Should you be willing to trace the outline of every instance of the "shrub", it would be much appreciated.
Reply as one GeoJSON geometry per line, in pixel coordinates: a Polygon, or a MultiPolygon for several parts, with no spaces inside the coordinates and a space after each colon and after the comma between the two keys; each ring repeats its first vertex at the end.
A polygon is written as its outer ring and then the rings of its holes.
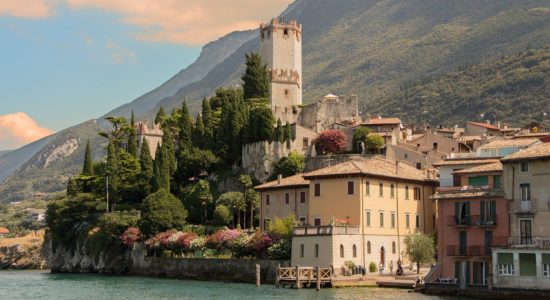
{"type": "Polygon", "coordinates": [[[281,240],[274,244],[272,246],[268,248],[268,252],[269,258],[274,259],[280,260],[289,259],[291,255],[291,245],[290,241],[285,239],[281,239],[281,240]]]}
{"type": "Polygon", "coordinates": [[[288,157],[283,157],[274,165],[273,176],[281,175],[285,177],[291,176],[302,172],[305,167],[305,159],[303,155],[294,150],[289,153],[288,157]]]}
{"type": "Polygon", "coordinates": [[[267,234],[259,231],[257,231],[252,237],[250,240],[249,246],[252,252],[255,253],[258,258],[260,258],[264,256],[267,252],[268,248],[272,246],[273,245],[273,241],[271,237],[267,234]]]}
{"type": "Polygon", "coordinates": [[[141,233],[139,229],[140,228],[133,227],[129,227],[120,237],[121,243],[127,247],[132,247],[141,237],[141,233]]]}
{"type": "Polygon", "coordinates": [[[338,153],[344,151],[346,146],[346,137],[344,133],[340,131],[336,130],[328,130],[321,132],[318,138],[314,141],[316,148],[317,152],[325,154],[330,153],[338,153]]]}
{"type": "Polygon", "coordinates": [[[293,228],[296,223],[296,218],[294,214],[290,214],[286,217],[281,219],[282,218],[275,217],[273,221],[270,225],[268,231],[272,237],[274,237],[277,239],[290,239],[292,235],[293,228]]]}
{"type": "Polygon", "coordinates": [[[372,262],[370,262],[369,265],[369,272],[372,273],[377,272],[378,268],[377,270],[377,266],[376,263],[372,262]]]}
{"type": "Polygon", "coordinates": [[[356,267],[355,263],[352,261],[345,261],[344,265],[349,269],[352,269],[356,267]]]}
{"type": "Polygon", "coordinates": [[[205,250],[206,250],[205,244],[206,242],[206,237],[202,236],[199,236],[190,242],[190,250],[195,252],[199,251],[201,252],[205,250]]]}
{"type": "Polygon", "coordinates": [[[365,145],[365,149],[366,148],[367,142],[367,138],[370,132],[369,128],[363,127],[359,127],[354,131],[353,138],[353,151],[356,153],[360,153],[361,149],[360,149],[359,145],[362,141],[365,145]]]}
{"type": "Polygon", "coordinates": [[[384,138],[379,135],[375,134],[372,134],[368,136],[365,142],[367,149],[371,150],[375,152],[378,152],[380,148],[384,145],[384,138]]]}
{"type": "Polygon", "coordinates": [[[145,198],[143,203],[142,216],[140,224],[140,228],[143,233],[147,235],[150,235],[170,229],[175,228],[182,228],[186,221],[187,215],[187,211],[178,199],[167,191],[162,189],[145,198]]]}
{"type": "Polygon", "coordinates": [[[213,217],[216,225],[220,225],[224,226],[229,224],[231,221],[233,217],[231,212],[228,207],[222,204],[216,206],[213,217]]]}

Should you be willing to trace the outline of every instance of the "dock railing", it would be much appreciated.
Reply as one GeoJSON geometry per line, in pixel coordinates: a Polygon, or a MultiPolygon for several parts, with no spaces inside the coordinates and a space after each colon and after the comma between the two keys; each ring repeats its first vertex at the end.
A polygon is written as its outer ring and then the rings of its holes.
{"type": "Polygon", "coordinates": [[[316,284],[318,290],[322,285],[330,284],[332,281],[332,268],[310,267],[302,267],[296,266],[294,267],[279,267],[277,271],[276,286],[290,286],[296,288],[301,288],[304,286],[311,286],[314,284],[316,284]]]}

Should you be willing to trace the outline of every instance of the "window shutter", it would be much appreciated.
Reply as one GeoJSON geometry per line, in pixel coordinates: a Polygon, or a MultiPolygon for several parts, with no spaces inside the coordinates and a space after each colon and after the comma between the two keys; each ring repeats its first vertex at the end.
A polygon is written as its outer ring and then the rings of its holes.
{"type": "Polygon", "coordinates": [[[480,219],[482,224],[485,223],[486,220],[485,215],[485,210],[486,202],[484,201],[480,201],[480,219]]]}

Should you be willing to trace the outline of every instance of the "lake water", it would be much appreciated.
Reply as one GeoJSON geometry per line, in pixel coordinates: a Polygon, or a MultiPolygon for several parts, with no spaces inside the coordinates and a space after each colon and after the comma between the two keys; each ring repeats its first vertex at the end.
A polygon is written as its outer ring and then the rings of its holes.
{"type": "Polygon", "coordinates": [[[393,299],[406,300],[435,300],[439,299],[458,300],[468,299],[466,298],[427,296],[417,293],[410,293],[406,290],[400,289],[365,288],[346,288],[322,289],[319,293],[313,289],[296,290],[285,288],[277,288],[272,285],[263,285],[258,288],[252,284],[243,284],[208,282],[128,276],[110,276],[90,274],[51,274],[47,271],[0,271],[0,299],[89,299],[93,300],[106,299],[220,299],[228,300],[233,299],[243,300],[248,299],[374,299],[388,300],[393,299]]]}

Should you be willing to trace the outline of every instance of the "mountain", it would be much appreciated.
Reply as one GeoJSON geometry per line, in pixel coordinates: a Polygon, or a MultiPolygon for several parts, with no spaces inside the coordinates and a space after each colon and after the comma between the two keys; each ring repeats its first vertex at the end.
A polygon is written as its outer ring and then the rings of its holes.
{"type": "MultiPolygon", "coordinates": [[[[411,99],[403,97],[401,88],[408,83],[428,78],[437,78],[453,72],[461,66],[499,60],[502,55],[509,56],[527,48],[540,49],[550,44],[550,0],[405,0],[296,0],[280,16],[287,20],[296,19],[303,25],[303,80],[304,102],[310,103],[329,93],[340,94],[357,94],[361,102],[361,111],[365,114],[397,114],[404,119],[409,113],[411,119],[424,109],[410,103],[411,99]]],[[[244,54],[258,49],[257,31],[253,30],[229,35],[206,46],[197,61],[158,88],[128,104],[111,111],[107,115],[128,115],[134,109],[138,118],[151,120],[161,105],[168,110],[180,106],[185,97],[193,114],[198,111],[203,97],[213,94],[217,87],[239,85],[244,65],[244,54]]],[[[46,189],[42,180],[54,178],[55,172],[64,172],[61,167],[67,168],[66,174],[71,174],[81,166],[74,154],[61,159],[53,167],[39,168],[40,155],[26,154],[26,161],[19,149],[0,157],[15,154],[31,168],[20,167],[16,172],[9,171],[10,177],[0,185],[0,201],[18,190],[4,188],[7,186],[16,187],[16,180],[26,181],[26,191],[46,189]]],[[[465,97],[463,109],[454,110],[456,121],[478,115],[485,94],[480,94],[481,98],[465,97]]],[[[48,149],[54,149],[53,145],[65,145],[70,135],[56,134],[56,142],[50,140],[36,152],[48,156],[48,149]]],[[[528,107],[533,104],[528,102],[518,107],[516,121],[530,115],[528,107]]],[[[527,84],[524,94],[536,93],[539,89],[527,84]]],[[[449,116],[441,114],[438,118],[443,120],[449,116]]],[[[547,100],[536,100],[548,106],[547,100]]],[[[0,170],[4,170],[4,163],[0,162],[0,170]]],[[[79,142],[78,154],[82,150],[79,142]]]]}
{"type": "Polygon", "coordinates": [[[217,65],[224,60],[245,42],[253,38],[257,34],[252,30],[247,31],[240,31],[231,33],[215,41],[209,43],[204,46],[197,60],[187,67],[179,72],[157,88],[145,94],[131,102],[118,107],[104,115],[101,119],[107,116],[123,116],[130,117],[132,109],[136,115],[141,116],[154,107],[162,99],[172,96],[182,87],[201,79],[217,65]]]}
{"type": "Polygon", "coordinates": [[[546,119],[542,112],[549,113],[550,95],[550,46],[540,50],[527,50],[511,55],[469,66],[462,66],[456,70],[433,78],[427,78],[416,83],[411,83],[398,94],[381,102],[381,110],[394,114],[408,113],[403,115],[403,120],[410,122],[421,120],[425,117],[428,123],[449,125],[460,124],[466,119],[473,120],[479,119],[480,113],[484,113],[491,120],[497,119],[516,125],[526,125],[532,122],[540,122],[546,119]],[[429,111],[425,116],[421,112],[425,110],[429,111]]]}
{"type": "MultiPolygon", "coordinates": [[[[2,181],[18,168],[18,167],[26,162],[52,139],[52,136],[49,136],[24,146],[18,149],[10,151],[3,151],[0,155],[0,182],[2,181]]],[[[0,197],[0,203],[1,201],[1,195],[0,197]]]]}

